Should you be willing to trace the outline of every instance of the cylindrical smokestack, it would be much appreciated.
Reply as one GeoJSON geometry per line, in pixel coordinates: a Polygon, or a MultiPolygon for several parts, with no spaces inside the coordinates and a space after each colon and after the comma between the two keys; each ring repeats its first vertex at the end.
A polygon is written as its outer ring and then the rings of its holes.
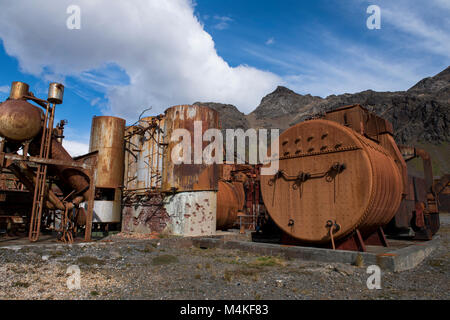
{"type": "Polygon", "coordinates": [[[51,83],[49,86],[48,97],[47,101],[48,101],[51,103],[58,104],[62,104],[63,101],[64,87],[62,84],[56,83],[51,83]]]}
{"type": "Polygon", "coordinates": [[[11,87],[10,94],[9,98],[15,100],[23,98],[23,96],[28,95],[29,91],[29,85],[23,82],[16,81],[12,83],[11,87]]]}

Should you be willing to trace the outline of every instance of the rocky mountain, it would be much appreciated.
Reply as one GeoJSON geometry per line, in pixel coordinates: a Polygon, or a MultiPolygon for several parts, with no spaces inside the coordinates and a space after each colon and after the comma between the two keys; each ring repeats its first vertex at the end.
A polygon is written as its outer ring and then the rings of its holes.
{"type": "Polygon", "coordinates": [[[389,120],[393,125],[397,143],[421,146],[430,152],[435,160],[438,171],[450,171],[450,150],[449,146],[450,136],[450,66],[440,73],[432,77],[425,78],[406,91],[388,92],[378,92],[369,90],[352,94],[331,95],[325,98],[298,94],[287,88],[279,86],[276,90],[264,97],[258,107],[248,115],[241,113],[235,106],[216,103],[198,103],[211,107],[219,112],[222,128],[279,128],[283,130],[314,115],[343,106],[357,103],[389,120]]]}
{"type": "Polygon", "coordinates": [[[211,102],[195,102],[194,105],[206,106],[219,112],[219,126],[224,129],[231,128],[235,129],[236,128],[241,128],[246,130],[250,127],[249,123],[246,118],[245,114],[239,111],[235,106],[228,104],[217,103],[211,102]]]}

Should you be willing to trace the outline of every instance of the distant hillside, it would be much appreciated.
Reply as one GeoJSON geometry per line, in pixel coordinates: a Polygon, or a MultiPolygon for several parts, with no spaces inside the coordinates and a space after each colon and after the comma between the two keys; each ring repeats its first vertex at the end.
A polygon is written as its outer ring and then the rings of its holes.
{"type": "Polygon", "coordinates": [[[439,74],[421,80],[407,91],[389,92],[378,92],[370,90],[352,94],[331,95],[325,98],[298,94],[287,88],[279,86],[276,90],[264,97],[258,107],[248,115],[241,113],[235,106],[216,103],[196,103],[211,107],[219,112],[222,128],[279,128],[283,130],[314,115],[345,105],[358,103],[379,115],[387,119],[393,124],[396,142],[403,144],[419,145],[432,154],[434,161],[435,174],[440,175],[445,172],[450,172],[449,150],[450,134],[450,66],[439,74]]]}

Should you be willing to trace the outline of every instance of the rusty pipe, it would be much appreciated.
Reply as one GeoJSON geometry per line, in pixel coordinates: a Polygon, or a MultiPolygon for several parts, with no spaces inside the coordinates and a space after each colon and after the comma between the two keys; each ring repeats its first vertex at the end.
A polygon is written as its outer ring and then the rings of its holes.
{"type": "MultiPolygon", "coordinates": [[[[35,187],[35,179],[34,174],[28,166],[24,166],[23,171],[19,166],[15,164],[11,164],[8,168],[19,180],[20,182],[24,184],[29,191],[33,191],[35,187]]],[[[48,199],[45,204],[48,209],[54,209],[65,210],[65,205],[63,204],[52,190],[48,190],[48,199]]]]}
{"type": "MultiPolygon", "coordinates": [[[[70,189],[70,191],[75,190],[77,195],[83,195],[85,199],[88,199],[88,192],[89,186],[88,175],[85,171],[81,169],[77,169],[69,166],[51,166],[51,170],[60,177],[61,181],[58,185],[62,190],[70,189]]],[[[73,162],[73,159],[60,143],[56,139],[52,139],[51,144],[51,151],[50,158],[64,161],[73,162]]],[[[30,155],[34,156],[39,155],[40,147],[40,138],[38,137],[30,143],[29,151],[30,155]]]]}

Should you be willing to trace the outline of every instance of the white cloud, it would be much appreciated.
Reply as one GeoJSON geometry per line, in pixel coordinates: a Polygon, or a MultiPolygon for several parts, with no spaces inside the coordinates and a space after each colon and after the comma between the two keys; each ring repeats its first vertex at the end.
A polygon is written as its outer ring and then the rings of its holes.
{"type": "Polygon", "coordinates": [[[85,143],[76,141],[68,140],[64,139],[63,142],[63,146],[72,157],[74,157],[82,155],[88,153],[89,149],[89,145],[85,143]]]}
{"type": "Polygon", "coordinates": [[[450,35],[449,31],[450,25],[450,5],[449,1],[435,0],[428,3],[420,2],[417,7],[412,5],[410,1],[404,1],[388,2],[384,3],[381,10],[383,20],[395,27],[397,30],[409,35],[414,39],[413,43],[409,44],[418,49],[437,54],[450,58],[450,35]]]}
{"type": "MultiPolygon", "coordinates": [[[[170,105],[191,103],[198,101],[219,101],[236,105],[244,112],[252,111],[259,103],[262,96],[274,89],[281,79],[274,74],[244,65],[232,67],[217,54],[212,37],[206,32],[194,14],[192,2],[185,0],[162,1],[158,0],[112,1],[71,0],[49,1],[18,0],[14,1],[2,1],[0,12],[0,35],[8,54],[17,57],[21,70],[38,76],[49,73],[58,75],[79,77],[80,81],[90,81],[100,87],[104,83],[89,72],[110,63],[118,65],[129,77],[129,85],[108,85],[104,89],[109,102],[109,112],[132,120],[145,108],[152,105],[155,112],[161,112],[170,105]],[[81,30],[70,30],[66,28],[66,9],[71,3],[81,7],[81,30]]],[[[223,17],[222,22],[229,23],[231,18],[223,17]]]]}
{"type": "Polygon", "coordinates": [[[10,87],[6,85],[2,86],[0,86],[0,93],[5,93],[5,94],[9,93],[10,89],[10,87]]]}
{"type": "Polygon", "coordinates": [[[214,28],[219,30],[223,30],[228,28],[229,27],[229,23],[233,21],[233,19],[227,16],[217,16],[217,15],[213,18],[218,21],[220,21],[214,25],[214,28]]]}
{"type": "Polygon", "coordinates": [[[275,41],[276,40],[272,37],[268,39],[265,43],[267,45],[272,45],[275,41]]]}

